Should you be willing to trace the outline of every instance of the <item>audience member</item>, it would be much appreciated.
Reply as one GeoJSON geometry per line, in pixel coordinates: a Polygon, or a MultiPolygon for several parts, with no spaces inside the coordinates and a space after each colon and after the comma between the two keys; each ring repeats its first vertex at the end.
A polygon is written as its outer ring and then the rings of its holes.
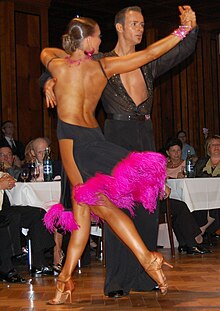
{"type": "MultiPolygon", "coordinates": [[[[215,135],[207,139],[206,144],[206,152],[207,156],[199,159],[196,163],[194,168],[195,170],[195,177],[220,177],[220,135],[215,135]]],[[[220,228],[220,224],[219,219],[220,221],[219,209],[213,209],[211,210],[204,210],[200,212],[198,216],[198,220],[204,231],[208,228],[207,233],[213,233],[220,228]]],[[[197,213],[199,212],[194,212],[197,213]]]]}
{"type": "Polygon", "coordinates": [[[4,174],[0,171],[0,197],[1,195],[0,203],[0,281],[3,281],[11,283],[26,283],[25,279],[19,275],[13,265],[12,260],[12,256],[16,255],[14,245],[13,247],[14,242],[12,239],[12,235],[11,228],[12,224],[2,210],[2,206],[4,194],[4,190],[8,189],[12,189],[15,185],[15,179],[8,174],[4,174]]]}
{"type": "Polygon", "coordinates": [[[207,156],[198,160],[194,168],[195,168],[195,176],[198,177],[220,177],[220,137],[219,135],[215,135],[207,139],[206,145],[207,151],[206,149],[207,156]]]}
{"type": "MultiPolygon", "coordinates": [[[[180,140],[176,138],[174,138],[167,142],[166,146],[167,156],[168,154],[167,173],[167,177],[170,178],[183,178],[185,177],[184,173],[185,163],[186,162],[181,159],[181,152],[182,144],[180,140]]],[[[215,219],[211,219],[207,220],[207,216],[205,220],[202,214],[204,214],[202,210],[200,211],[196,211],[192,212],[193,215],[196,221],[199,226],[203,236],[206,230],[211,224],[214,220],[215,219]]]]}
{"type": "MultiPolygon", "coordinates": [[[[39,167],[40,174],[36,181],[42,181],[44,180],[43,171],[43,161],[46,148],[50,147],[50,142],[48,138],[44,137],[39,137],[37,138],[32,140],[26,147],[26,162],[32,162],[32,161],[36,162],[39,167]]],[[[54,250],[53,267],[54,271],[58,273],[61,271],[62,265],[62,261],[64,257],[64,254],[62,250],[62,235],[56,231],[54,235],[55,245],[54,250]]],[[[61,162],[57,160],[52,160],[53,172],[53,178],[58,177],[56,176],[61,176],[61,162]]]]}
{"type": "Polygon", "coordinates": [[[182,130],[177,133],[177,138],[181,140],[182,144],[182,159],[185,160],[186,160],[188,153],[190,150],[190,155],[192,156],[194,164],[198,158],[197,159],[196,153],[194,148],[187,143],[187,136],[186,131],[184,131],[182,130]]]}
{"type": "MultiPolygon", "coordinates": [[[[15,255],[21,253],[20,236],[20,232],[21,228],[25,228],[29,229],[28,234],[31,240],[32,245],[33,265],[32,274],[36,276],[43,275],[53,275],[53,271],[52,267],[48,263],[46,253],[52,249],[55,245],[53,236],[47,231],[43,223],[43,218],[45,214],[44,210],[40,208],[31,206],[11,206],[7,195],[4,192],[4,199],[1,212],[9,221],[11,225],[12,239],[14,243],[14,247],[16,251],[15,255]]],[[[19,178],[19,168],[15,168],[13,165],[14,156],[10,147],[0,147],[0,158],[5,161],[5,167],[9,167],[6,170],[12,177],[19,178]]],[[[22,170],[20,167],[20,173],[22,170]]]]}
{"type": "MultiPolygon", "coordinates": [[[[30,145],[30,157],[32,154],[32,159],[36,159],[35,160],[39,166],[40,174],[38,178],[35,180],[39,181],[43,181],[44,180],[43,173],[43,161],[45,153],[46,148],[48,148],[50,144],[50,142],[48,138],[44,137],[39,137],[35,139],[34,139],[30,145]]],[[[61,162],[57,160],[52,160],[53,172],[53,178],[54,178],[61,175],[61,162]]]]}
{"type": "Polygon", "coordinates": [[[12,121],[10,120],[6,120],[8,121],[3,122],[1,128],[3,134],[3,138],[0,141],[0,147],[11,147],[12,151],[13,151],[13,155],[15,155],[15,159],[17,166],[21,166],[21,162],[19,162],[24,160],[24,146],[22,142],[14,139],[14,125],[12,121]]]}
{"type": "MultiPolygon", "coordinates": [[[[172,221],[172,226],[178,242],[179,243],[178,250],[181,254],[185,253],[190,254],[201,254],[210,253],[210,251],[205,248],[201,245],[203,241],[202,233],[196,221],[185,202],[178,200],[169,198],[172,221]]],[[[164,214],[166,210],[166,200],[161,200],[160,203],[160,213],[164,214]]],[[[166,190],[167,197],[170,195],[171,189],[166,185],[166,190]]]]}

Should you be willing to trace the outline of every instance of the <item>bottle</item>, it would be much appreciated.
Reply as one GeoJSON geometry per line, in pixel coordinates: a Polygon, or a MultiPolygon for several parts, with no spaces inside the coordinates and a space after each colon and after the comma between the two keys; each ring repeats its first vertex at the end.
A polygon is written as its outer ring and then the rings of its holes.
{"type": "Polygon", "coordinates": [[[186,166],[186,174],[187,178],[193,178],[195,176],[194,171],[194,167],[192,159],[191,152],[190,150],[187,151],[186,166]]]}
{"type": "Polygon", "coordinates": [[[52,168],[52,161],[50,155],[49,149],[48,146],[45,150],[45,153],[43,161],[43,167],[44,181],[48,182],[51,181],[52,181],[52,177],[53,173],[52,168]]]}

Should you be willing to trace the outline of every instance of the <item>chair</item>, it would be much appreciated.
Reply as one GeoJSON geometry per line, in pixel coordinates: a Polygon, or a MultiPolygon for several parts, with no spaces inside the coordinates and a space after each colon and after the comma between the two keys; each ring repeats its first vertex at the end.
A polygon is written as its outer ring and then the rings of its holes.
{"type": "MultiPolygon", "coordinates": [[[[98,224],[94,222],[91,223],[90,235],[95,236],[99,237],[98,238],[97,244],[96,255],[97,258],[101,258],[104,267],[105,265],[105,259],[104,242],[104,224],[102,223],[98,224]]],[[[78,273],[80,274],[82,273],[81,266],[81,259],[79,259],[78,262],[78,273]]]]}
{"type": "Polygon", "coordinates": [[[164,213],[160,213],[159,220],[159,224],[161,224],[166,223],[167,225],[169,240],[171,250],[171,254],[173,258],[175,255],[175,250],[174,239],[172,227],[171,211],[170,208],[170,200],[168,197],[165,201],[165,215],[164,213]]]}
{"type": "Polygon", "coordinates": [[[91,224],[91,228],[90,235],[97,236],[98,238],[97,244],[96,255],[97,258],[101,258],[102,261],[104,266],[105,266],[105,259],[104,242],[104,224],[102,223],[97,224],[92,222],[91,224]]]}
{"type": "Polygon", "coordinates": [[[31,240],[28,234],[29,230],[30,229],[22,228],[22,232],[27,239],[28,253],[28,269],[31,274],[32,266],[32,255],[31,240]]]}

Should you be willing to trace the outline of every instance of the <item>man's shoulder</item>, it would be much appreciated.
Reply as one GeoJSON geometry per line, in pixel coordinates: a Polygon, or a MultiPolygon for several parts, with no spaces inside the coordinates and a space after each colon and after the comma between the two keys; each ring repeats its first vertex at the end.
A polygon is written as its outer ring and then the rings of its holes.
{"type": "Polygon", "coordinates": [[[0,138],[0,147],[3,147],[8,146],[8,143],[5,137],[1,137],[3,138],[0,138]]]}

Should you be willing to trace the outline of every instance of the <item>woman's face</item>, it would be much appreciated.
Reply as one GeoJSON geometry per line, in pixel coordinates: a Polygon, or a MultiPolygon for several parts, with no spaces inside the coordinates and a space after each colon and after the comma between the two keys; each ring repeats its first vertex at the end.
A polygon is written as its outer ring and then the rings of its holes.
{"type": "Polygon", "coordinates": [[[171,147],[170,147],[168,151],[167,150],[167,155],[169,156],[172,161],[176,162],[180,160],[181,160],[181,156],[182,152],[180,146],[176,145],[171,147]]]}
{"type": "Polygon", "coordinates": [[[218,156],[220,157],[220,139],[212,139],[212,140],[209,147],[209,153],[211,157],[218,156]]]}
{"type": "Polygon", "coordinates": [[[90,43],[91,47],[90,48],[91,50],[94,49],[94,53],[98,53],[100,44],[101,44],[101,33],[100,29],[98,25],[96,25],[95,28],[95,30],[93,34],[90,38],[90,43]]]}

